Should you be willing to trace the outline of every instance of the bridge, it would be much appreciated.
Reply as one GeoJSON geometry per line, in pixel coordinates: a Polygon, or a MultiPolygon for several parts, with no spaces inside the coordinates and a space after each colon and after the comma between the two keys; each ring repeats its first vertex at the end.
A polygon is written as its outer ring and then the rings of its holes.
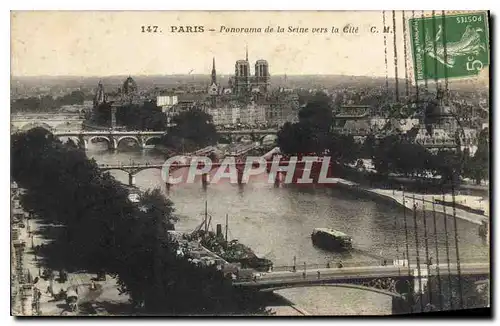
{"type": "MultiPolygon", "coordinates": [[[[422,264],[419,269],[397,264],[386,266],[362,266],[335,268],[318,268],[299,270],[280,271],[256,274],[253,278],[233,281],[233,286],[255,288],[261,291],[274,291],[289,288],[319,286],[333,286],[355,288],[376,292],[396,297],[405,298],[408,294],[422,292],[430,278],[447,276],[458,277],[457,263],[429,265],[422,264]]],[[[490,263],[460,263],[460,276],[469,278],[476,282],[480,282],[490,277],[490,263]]]]}
{"type": "Polygon", "coordinates": [[[81,130],[84,118],[80,113],[55,113],[50,114],[46,113],[27,113],[25,114],[15,114],[11,115],[11,133],[14,133],[18,131],[26,131],[37,127],[41,127],[52,132],[59,130],[81,130]]]}
{"type": "MultiPolygon", "coordinates": [[[[98,166],[101,171],[106,171],[119,170],[127,173],[129,177],[129,186],[135,186],[135,175],[144,170],[151,169],[163,170],[164,166],[164,163],[143,163],[139,164],[131,163],[129,164],[102,164],[98,166]]],[[[248,152],[256,147],[254,145],[249,145],[245,146],[237,146],[235,150],[229,153],[228,157],[232,157],[235,158],[235,162],[211,162],[210,171],[220,168],[222,166],[235,166],[237,171],[237,180],[240,185],[242,182],[243,170],[246,166],[246,160],[243,159],[248,152]]],[[[206,157],[216,148],[212,146],[207,147],[192,153],[180,155],[187,158],[194,157],[206,157]]],[[[181,169],[186,169],[193,166],[188,162],[182,163],[173,161],[168,170],[169,175],[165,177],[168,181],[169,176],[175,171],[181,169]]],[[[275,186],[279,186],[286,171],[278,167],[276,175],[274,177],[275,186]]],[[[208,173],[203,173],[201,177],[202,184],[205,188],[208,185],[209,181],[208,173]]],[[[267,162],[266,172],[270,173],[272,163],[265,155],[261,157],[267,162]]],[[[290,164],[290,161],[284,160],[279,160],[279,166],[290,164]]],[[[202,169],[205,163],[200,161],[197,166],[197,168],[202,169]]],[[[260,163],[254,161],[253,168],[257,168],[260,163]]],[[[166,183],[167,190],[171,187],[171,183],[167,182],[166,183]]],[[[292,162],[299,165],[303,163],[302,161],[292,162]]],[[[274,149],[268,153],[274,153],[274,149]]]]}
{"type": "Polygon", "coordinates": [[[262,142],[269,134],[274,136],[278,133],[278,129],[248,129],[232,130],[218,129],[217,131],[221,138],[226,138],[230,142],[241,142],[245,137],[249,138],[254,142],[262,142]]]}
{"type": "MultiPolygon", "coordinates": [[[[81,148],[86,150],[90,142],[94,140],[102,140],[107,142],[109,149],[116,150],[122,141],[131,141],[137,144],[141,149],[145,148],[149,145],[154,145],[153,140],[159,141],[166,132],[160,131],[127,131],[105,130],[101,130],[99,131],[54,131],[54,136],[59,137],[67,137],[73,140],[81,148]]],[[[272,134],[276,134],[277,130],[274,129],[270,130],[222,130],[217,132],[223,136],[230,136],[236,139],[240,139],[245,136],[249,136],[254,139],[258,137],[262,140],[266,136],[272,134]]]]}
{"type": "MultiPolygon", "coordinates": [[[[135,186],[135,175],[142,171],[149,169],[153,169],[162,170],[164,166],[164,163],[158,164],[152,164],[146,163],[144,164],[130,164],[126,165],[122,164],[113,165],[109,164],[102,164],[98,166],[101,171],[109,171],[116,170],[123,171],[127,173],[129,177],[129,186],[135,186]]],[[[241,183],[242,179],[243,169],[247,164],[244,162],[236,162],[233,164],[229,164],[235,166],[238,172],[238,182],[241,183]]],[[[179,169],[186,169],[191,167],[191,164],[177,164],[173,163],[169,169],[169,174],[170,174],[179,169]]],[[[205,188],[208,185],[209,181],[208,173],[204,173],[201,175],[202,179],[202,184],[205,188]]],[[[211,170],[219,168],[222,164],[219,162],[213,162],[211,165],[211,170]]],[[[167,181],[166,185],[168,189],[172,186],[167,181]]],[[[199,168],[203,168],[203,163],[199,162],[199,168]]],[[[279,182],[279,173],[277,176],[279,182]]],[[[224,166],[228,166],[225,163],[224,166]]]]}
{"type": "Polygon", "coordinates": [[[237,157],[241,157],[246,154],[252,150],[258,148],[257,144],[253,143],[249,144],[238,144],[226,150],[226,152],[228,156],[237,157]]]}
{"type": "Polygon", "coordinates": [[[63,131],[61,132],[57,131],[52,134],[57,137],[66,137],[73,140],[82,149],[88,149],[89,143],[95,140],[102,140],[107,142],[109,149],[116,150],[122,141],[134,141],[141,149],[145,148],[149,145],[153,145],[152,140],[159,141],[166,132],[158,131],[127,131],[103,130],[101,131],[63,131]]]}

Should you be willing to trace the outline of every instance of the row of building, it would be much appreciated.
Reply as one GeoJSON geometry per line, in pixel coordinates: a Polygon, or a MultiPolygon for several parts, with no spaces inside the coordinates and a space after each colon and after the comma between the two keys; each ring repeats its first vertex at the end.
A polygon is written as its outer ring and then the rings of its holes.
{"type": "Polygon", "coordinates": [[[251,100],[247,103],[229,98],[220,99],[214,107],[209,100],[187,100],[175,95],[157,96],[157,105],[161,107],[169,120],[181,112],[195,107],[201,109],[212,116],[213,123],[218,126],[235,125],[239,124],[252,125],[258,125],[265,124],[279,126],[287,122],[295,122],[298,117],[299,103],[297,94],[283,93],[278,92],[270,94],[263,100],[251,100]]]}
{"type": "MultiPolygon", "coordinates": [[[[356,141],[362,142],[370,135],[380,138],[393,134],[400,134],[407,135],[414,142],[422,145],[427,148],[437,150],[447,148],[456,148],[458,135],[462,151],[468,149],[471,156],[477,150],[479,130],[474,128],[460,126],[457,119],[448,106],[438,103],[431,115],[435,117],[432,122],[427,123],[422,117],[400,119],[380,116],[375,113],[376,109],[370,106],[364,105],[344,105],[340,111],[335,113],[332,128],[335,132],[346,135],[352,135],[356,141]]],[[[488,127],[485,124],[483,128],[488,127]]]]}

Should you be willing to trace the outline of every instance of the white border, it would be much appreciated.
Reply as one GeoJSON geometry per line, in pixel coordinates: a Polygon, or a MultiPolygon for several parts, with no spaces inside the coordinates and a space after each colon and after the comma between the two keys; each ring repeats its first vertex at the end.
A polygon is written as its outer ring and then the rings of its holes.
{"type": "MultiPolygon", "coordinates": [[[[172,3],[171,1],[124,0],[108,3],[96,0],[88,0],[77,3],[67,1],[49,0],[39,1],[34,0],[30,1],[1,2],[2,7],[9,4],[2,12],[1,26],[3,31],[0,35],[3,39],[2,56],[3,74],[1,91],[3,108],[0,112],[2,116],[0,120],[4,127],[0,129],[3,133],[0,139],[2,153],[10,153],[9,115],[10,73],[10,10],[139,10],[284,10],[405,10],[483,10],[488,9],[492,10],[492,14],[496,13],[500,2],[488,0],[476,0],[467,2],[453,1],[420,0],[416,2],[403,2],[395,0],[387,1],[358,1],[354,0],[344,1],[313,0],[292,2],[284,0],[275,1],[263,0],[254,0],[242,2],[223,0],[216,3],[204,0],[185,0],[172,3]]],[[[8,224],[9,192],[8,184],[10,177],[10,158],[4,157],[1,161],[1,177],[0,198],[4,212],[3,216],[2,238],[5,242],[1,245],[3,262],[1,289],[3,300],[1,313],[2,325],[14,323],[14,319],[10,317],[10,302],[7,295],[11,291],[7,282],[10,274],[9,263],[10,253],[6,242],[10,237],[8,224]]],[[[339,323],[344,324],[346,320],[327,320],[321,319],[313,322],[339,323]]],[[[381,323],[392,321],[399,323],[413,321],[414,320],[372,320],[381,323]]],[[[116,319],[112,321],[99,320],[97,324],[108,325],[109,323],[124,322],[116,319]]],[[[500,145],[494,136],[494,151],[500,154],[500,145]]],[[[251,323],[268,324],[272,320],[258,321],[250,320],[251,323]]],[[[497,125],[500,114],[496,114],[495,121],[490,123],[497,125]]],[[[498,43],[498,35],[492,31],[495,43],[498,43]]],[[[428,325],[436,323],[430,320],[421,320],[428,325]]],[[[228,323],[223,320],[213,320],[212,323],[228,323]]],[[[177,322],[172,320],[159,322],[172,324],[177,322]]],[[[360,323],[364,320],[350,320],[351,323],[360,323]]],[[[497,91],[497,83],[494,89],[490,89],[495,95],[497,91]]],[[[495,235],[499,224],[498,220],[495,224],[495,235]]],[[[313,321],[299,321],[307,325],[313,321]]],[[[191,324],[197,321],[183,321],[191,324]]],[[[495,200],[500,196],[495,192],[495,200]]],[[[129,322],[138,323],[137,319],[129,322]]],[[[496,62],[496,54],[492,61],[496,62]]],[[[234,323],[241,321],[229,320],[234,323]]],[[[65,319],[64,323],[72,321],[65,319]]],[[[86,319],[83,323],[90,323],[86,319]]],[[[202,320],[203,324],[209,320],[202,320]]]]}

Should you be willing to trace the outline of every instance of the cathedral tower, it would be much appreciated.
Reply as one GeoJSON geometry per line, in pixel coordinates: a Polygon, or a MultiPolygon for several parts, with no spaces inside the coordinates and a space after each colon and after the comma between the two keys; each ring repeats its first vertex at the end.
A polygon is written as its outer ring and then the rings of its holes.
{"type": "Polygon", "coordinates": [[[216,75],[215,62],[215,58],[213,58],[213,65],[211,75],[211,84],[216,84],[216,75]]]}

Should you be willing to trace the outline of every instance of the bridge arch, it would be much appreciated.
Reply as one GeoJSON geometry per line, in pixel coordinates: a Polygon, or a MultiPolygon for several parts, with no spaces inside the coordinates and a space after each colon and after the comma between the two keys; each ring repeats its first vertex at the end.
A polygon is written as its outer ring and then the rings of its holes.
{"type": "Polygon", "coordinates": [[[87,140],[88,144],[91,144],[93,140],[105,140],[107,142],[108,146],[108,147],[112,147],[111,146],[114,141],[115,140],[112,140],[108,137],[106,136],[99,135],[91,137],[87,140]]]}
{"type": "Polygon", "coordinates": [[[332,283],[330,284],[294,284],[269,288],[262,289],[261,292],[272,292],[280,290],[295,288],[321,287],[325,287],[326,286],[331,287],[335,287],[355,289],[373,292],[393,297],[405,299],[405,296],[402,294],[390,291],[383,289],[356,284],[342,283],[332,283]]]}
{"type": "Polygon", "coordinates": [[[141,149],[143,146],[142,142],[136,137],[134,136],[123,136],[119,138],[118,139],[116,142],[116,148],[118,148],[120,144],[123,140],[133,140],[141,149]]]}
{"type": "Polygon", "coordinates": [[[239,142],[237,143],[244,141],[242,140],[253,141],[252,136],[253,135],[235,135],[234,138],[235,142],[239,142]]]}
{"type": "Polygon", "coordinates": [[[144,142],[144,146],[151,145],[156,145],[161,139],[161,137],[159,136],[152,136],[147,138],[146,138],[144,142]]]}
{"type": "Polygon", "coordinates": [[[277,135],[275,134],[265,134],[267,135],[262,135],[259,137],[259,141],[261,144],[265,141],[276,143],[277,141],[277,135]]]}
{"type": "Polygon", "coordinates": [[[126,169],[117,167],[112,167],[108,168],[104,167],[101,167],[101,171],[105,173],[108,172],[119,171],[123,173],[123,174],[128,176],[130,173],[131,172],[126,169]]]}
{"type": "Polygon", "coordinates": [[[232,138],[230,134],[220,134],[219,136],[219,140],[218,142],[222,144],[228,144],[232,143],[232,138]]]}
{"type": "Polygon", "coordinates": [[[61,142],[65,143],[70,140],[72,140],[76,145],[81,146],[80,141],[80,139],[76,136],[60,136],[58,137],[61,142]]]}
{"type": "Polygon", "coordinates": [[[151,169],[155,170],[153,169],[159,170],[161,171],[163,167],[164,166],[159,166],[153,165],[149,167],[138,168],[137,170],[133,171],[133,174],[136,175],[146,170],[151,170],[151,169]]]}
{"type": "Polygon", "coordinates": [[[53,132],[53,128],[49,125],[47,123],[39,122],[29,122],[21,127],[20,130],[22,131],[26,131],[39,127],[43,128],[51,132],[53,132]]]}

